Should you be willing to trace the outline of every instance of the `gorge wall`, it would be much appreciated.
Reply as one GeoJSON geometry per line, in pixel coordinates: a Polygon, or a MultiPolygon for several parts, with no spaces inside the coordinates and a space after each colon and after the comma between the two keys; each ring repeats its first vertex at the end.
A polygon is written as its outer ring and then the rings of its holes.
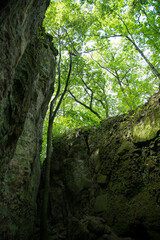
{"type": "MultiPolygon", "coordinates": [[[[50,240],[82,240],[116,240],[123,239],[160,240],[160,229],[159,225],[160,219],[160,161],[160,94],[155,94],[148,103],[136,112],[131,112],[127,115],[110,118],[101,122],[101,129],[78,129],[74,132],[60,138],[54,139],[54,144],[51,177],[51,184],[49,210],[50,240]]],[[[41,169],[40,165],[41,133],[43,121],[49,101],[54,90],[55,62],[57,53],[52,44],[49,36],[38,30],[42,23],[45,11],[49,3],[48,0],[9,0],[1,2],[0,11],[0,27],[1,31],[0,42],[1,55],[0,60],[0,240],[18,240],[39,239],[39,235],[35,231],[34,225],[37,211],[37,196],[40,179],[41,169]]],[[[43,188],[43,175],[39,192],[38,205],[41,200],[43,188]]]]}
{"type": "Polygon", "coordinates": [[[115,117],[111,117],[101,122],[101,129],[90,128],[90,129],[81,128],[59,138],[54,139],[51,177],[50,210],[49,222],[52,235],[52,239],[86,240],[90,239],[95,240],[115,239],[160,240],[160,138],[160,94],[156,93],[144,106],[140,107],[138,111],[115,117]]]}
{"type": "Polygon", "coordinates": [[[49,101],[54,90],[55,66],[55,61],[57,53],[52,44],[52,40],[50,36],[44,34],[43,31],[39,31],[49,0],[26,0],[22,1],[16,0],[10,1],[3,1],[0,10],[0,26],[1,30],[0,45],[1,56],[0,59],[0,240],[17,240],[30,239],[33,232],[36,210],[36,199],[39,185],[41,169],[40,165],[41,135],[43,121],[49,101]]]}

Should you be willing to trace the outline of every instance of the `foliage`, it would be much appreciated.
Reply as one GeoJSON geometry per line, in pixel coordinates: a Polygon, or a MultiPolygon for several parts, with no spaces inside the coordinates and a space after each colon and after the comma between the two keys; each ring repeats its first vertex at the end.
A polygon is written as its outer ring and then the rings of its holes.
{"type": "MultiPolygon", "coordinates": [[[[150,96],[158,90],[160,78],[159,70],[160,50],[159,30],[160,18],[160,6],[158,1],[145,0],[141,1],[137,0],[98,0],[94,1],[62,0],[52,0],[45,17],[44,26],[47,32],[53,36],[53,41],[55,45],[60,52],[61,64],[60,68],[61,76],[61,84],[64,86],[69,64],[69,52],[74,58],[68,91],[57,114],[53,127],[53,134],[60,134],[68,130],[84,125],[97,125],[101,119],[135,109],[141,104],[145,102],[150,96]]],[[[44,132],[46,127],[47,118],[44,125],[44,132]]],[[[58,83],[58,77],[56,82],[58,83]]]]}
{"type": "MultiPolygon", "coordinates": [[[[82,125],[88,126],[90,125],[94,126],[98,124],[101,119],[135,109],[157,90],[160,83],[159,58],[160,58],[160,43],[159,38],[160,9],[158,1],[144,0],[85,0],[81,1],[75,0],[56,0],[52,1],[46,13],[44,24],[46,31],[53,36],[53,41],[59,52],[57,63],[57,76],[55,89],[55,93],[50,104],[50,110],[44,123],[44,131],[43,146],[46,148],[45,175],[43,199],[41,208],[40,239],[43,240],[47,238],[48,228],[47,220],[50,183],[50,171],[52,148],[52,135],[58,135],[70,129],[76,128],[82,125]],[[47,129],[47,134],[44,133],[47,129]]],[[[45,156],[43,148],[42,151],[42,162],[45,156]]]]}

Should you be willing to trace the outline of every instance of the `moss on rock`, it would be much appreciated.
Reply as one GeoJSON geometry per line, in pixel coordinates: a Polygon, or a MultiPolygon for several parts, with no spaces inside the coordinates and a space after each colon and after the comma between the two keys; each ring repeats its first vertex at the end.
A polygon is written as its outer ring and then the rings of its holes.
{"type": "Polygon", "coordinates": [[[107,195],[106,194],[102,194],[104,195],[97,196],[95,200],[94,207],[95,212],[105,212],[107,210],[108,206],[107,195]]]}
{"type": "MultiPolygon", "coordinates": [[[[64,183],[67,198],[65,199],[69,216],[73,216],[77,218],[73,225],[72,232],[76,231],[75,240],[80,233],[81,238],[92,237],[84,231],[82,219],[86,216],[102,217],[103,221],[121,236],[128,236],[132,239],[146,239],[159,240],[160,230],[159,224],[160,220],[160,185],[159,181],[160,171],[160,128],[160,111],[159,105],[160,93],[156,93],[144,106],[140,107],[138,111],[107,119],[102,121],[102,128],[89,132],[88,130],[88,147],[83,136],[83,131],[71,134],[69,140],[65,142],[67,146],[64,154],[59,154],[61,148],[59,143],[54,145],[54,154],[58,162],[63,162],[63,177],[67,173],[64,183]],[[73,186],[68,189],[68,183],[72,183],[73,186]]],[[[90,223],[89,229],[94,232],[98,231],[94,223],[90,223]]],[[[112,239],[111,235],[107,235],[105,238],[112,239]]],[[[104,239],[102,234],[99,239],[104,239]]],[[[51,169],[54,170],[54,163],[51,169]]],[[[52,218],[55,218],[54,213],[52,218]]]]}

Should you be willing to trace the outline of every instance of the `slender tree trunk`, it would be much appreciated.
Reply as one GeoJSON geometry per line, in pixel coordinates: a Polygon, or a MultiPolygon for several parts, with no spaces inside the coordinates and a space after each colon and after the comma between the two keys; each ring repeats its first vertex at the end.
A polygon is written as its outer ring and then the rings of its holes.
{"type": "Polygon", "coordinates": [[[152,70],[152,71],[157,78],[158,76],[159,81],[160,79],[160,74],[157,70],[147,58],[137,45],[131,33],[130,32],[128,27],[125,22],[119,14],[118,16],[124,25],[129,35],[130,36],[125,36],[127,40],[128,40],[133,44],[136,49],[140,54],[148,65],[149,65],[152,70]]]}
{"type": "Polygon", "coordinates": [[[44,182],[45,180],[43,197],[42,201],[41,214],[40,234],[40,240],[48,240],[48,226],[47,222],[48,216],[48,204],[49,200],[50,182],[50,173],[51,165],[52,145],[52,129],[54,120],[59,109],[63,99],[66,93],[68,85],[69,85],[69,81],[71,73],[72,63],[72,58],[70,53],[70,65],[68,74],[65,87],[63,92],[57,105],[54,111],[54,106],[58,97],[60,89],[59,87],[56,94],[56,95],[52,101],[51,100],[49,119],[49,123],[47,133],[47,150],[45,164],[45,177],[44,182]]]}
{"type": "Polygon", "coordinates": [[[52,142],[52,127],[53,123],[52,120],[53,104],[53,100],[52,100],[50,108],[49,121],[49,123],[47,133],[47,151],[45,163],[45,171],[44,186],[44,190],[42,203],[41,212],[41,218],[40,235],[40,240],[47,240],[48,238],[47,218],[48,216],[48,200],[49,196],[50,180],[50,168],[51,160],[52,142]]]}
{"type": "MultiPolygon", "coordinates": [[[[105,89],[103,86],[102,92],[103,90],[104,98],[104,104],[105,102],[104,106],[106,118],[110,117],[109,116],[109,105],[107,97],[106,96],[105,89]]],[[[102,105],[103,107],[103,104],[102,105]]]]}
{"type": "Polygon", "coordinates": [[[133,44],[136,49],[140,54],[146,62],[150,67],[152,70],[152,71],[159,79],[160,81],[160,74],[156,69],[146,57],[142,51],[140,49],[135,42],[136,41],[133,41],[130,37],[126,36],[127,39],[133,44]]]}

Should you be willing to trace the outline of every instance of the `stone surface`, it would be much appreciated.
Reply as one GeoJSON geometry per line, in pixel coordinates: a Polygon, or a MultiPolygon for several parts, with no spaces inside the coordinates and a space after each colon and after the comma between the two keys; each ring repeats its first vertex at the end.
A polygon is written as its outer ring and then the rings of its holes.
{"type": "Polygon", "coordinates": [[[0,176],[0,228],[0,239],[27,239],[32,234],[33,230],[36,213],[36,201],[40,178],[41,169],[40,156],[42,138],[42,127],[43,121],[47,108],[50,99],[54,89],[55,65],[55,55],[52,44],[46,35],[41,35],[29,44],[20,62],[15,75],[13,87],[10,92],[12,121],[15,125],[10,135],[14,134],[22,128],[22,132],[16,142],[13,156],[9,158],[8,153],[14,145],[10,138],[10,143],[6,148],[5,144],[1,149],[5,153],[1,167],[0,176]],[[16,127],[17,123],[21,126],[16,127]]]}
{"type": "Polygon", "coordinates": [[[50,203],[51,213],[49,217],[51,225],[54,227],[57,222],[70,231],[70,236],[66,239],[76,239],[79,231],[83,234],[79,239],[111,239],[160,240],[160,183],[159,179],[160,173],[160,135],[159,126],[160,120],[159,116],[160,110],[160,94],[156,93],[145,105],[140,107],[137,112],[129,112],[129,114],[119,116],[106,119],[101,122],[101,129],[77,129],[77,132],[66,135],[59,139],[55,139],[53,155],[50,203]],[[110,232],[102,232],[106,226],[111,226],[110,232]],[[98,217],[102,218],[97,226],[96,222],[98,217]],[[82,184],[83,179],[87,179],[85,185],[82,184]],[[76,227],[77,231],[72,230],[76,227]],[[77,220],[73,222],[73,218],[77,220]],[[58,163],[59,168],[56,167],[58,163]]]}
{"type": "MultiPolygon", "coordinates": [[[[44,14],[48,4],[49,4],[49,1],[26,0],[22,2],[23,1],[9,0],[7,1],[3,1],[0,11],[0,25],[1,29],[0,48],[1,55],[0,60],[0,142],[0,146],[9,145],[13,144],[13,150],[15,146],[12,140],[17,141],[18,137],[21,133],[23,127],[19,127],[19,123],[15,124],[15,122],[11,115],[12,108],[14,107],[14,103],[11,104],[12,99],[10,99],[11,91],[19,88],[19,95],[21,92],[21,86],[20,84],[16,86],[16,84],[13,80],[17,66],[28,44],[37,34],[38,27],[41,25],[44,14]],[[7,134],[11,137],[8,139],[7,134]],[[15,132],[12,137],[10,135],[15,132]]],[[[3,157],[3,153],[0,148],[0,158],[2,162],[3,157]]],[[[13,153],[12,149],[6,153],[12,155],[13,153]]]]}
{"type": "Polygon", "coordinates": [[[44,16],[45,11],[49,3],[49,0],[26,0],[22,1],[12,0],[8,0],[6,1],[2,1],[2,5],[0,9],[0,26],[1,30],[0,47],[0,51],[2,54],[0,60],[0,100],[2,105],[3,101],[8,94],[12,85],[12,80],[15,73],[15,70],[28,44],[31,40],[36,35],[38,28],[42,23],[44,16]]]}
{"type": "MultiPolygon", "coordinates": [[[[0,50],[1,54],[0,61],[0,145],[2,149],[0,147],[0,160],[2,163],[7,147],[8,149],[7,154],[9,158],[13,155],[16,144],[16,142],[22,131],[25,117],[24,114],[22,115],[17,123],[14,114],[18,114],[15,112],[16,108],[15,104],[12,100],[13,94],[17,95],[15,100],[21,104],[24,87],[30,84],[27,79],[27,76],[23,77],[23,82],[18,81],[17,83],[14,78],[17,67],[20,60],[28,44],[31,40],[37,36],[38,28],[42,23],[44,16],[45,11],[49,3],[49,0],[26,0],[22,1],[18,0],[9,0],[7,1],[2,1],[3,3],[0,9],[0,27],[1,31],[0,44],[0,50]]],[[[28,99],[24,99],[26,106],[28,99]]]]}
{"type": "Polygon", "coordinates": [[[30,239],[33,232],[34,224],[36,213],[36,201],[40,177],[40,159],[42,127],[43,121],[49,101],[54,90],[55,64],[55,56],[57,53],[52,44],[51,37],[38,30],[43,20],[45,11],[49,3],[48,0],[31,0],[20,1],[15,0],[11,1],[3,1],[0,10],[0,25],[1,29],[0,48],[1,53],[0,62],[0,160],[1,164],[0,171],[0,240],[22,240],[30,239]]]}

